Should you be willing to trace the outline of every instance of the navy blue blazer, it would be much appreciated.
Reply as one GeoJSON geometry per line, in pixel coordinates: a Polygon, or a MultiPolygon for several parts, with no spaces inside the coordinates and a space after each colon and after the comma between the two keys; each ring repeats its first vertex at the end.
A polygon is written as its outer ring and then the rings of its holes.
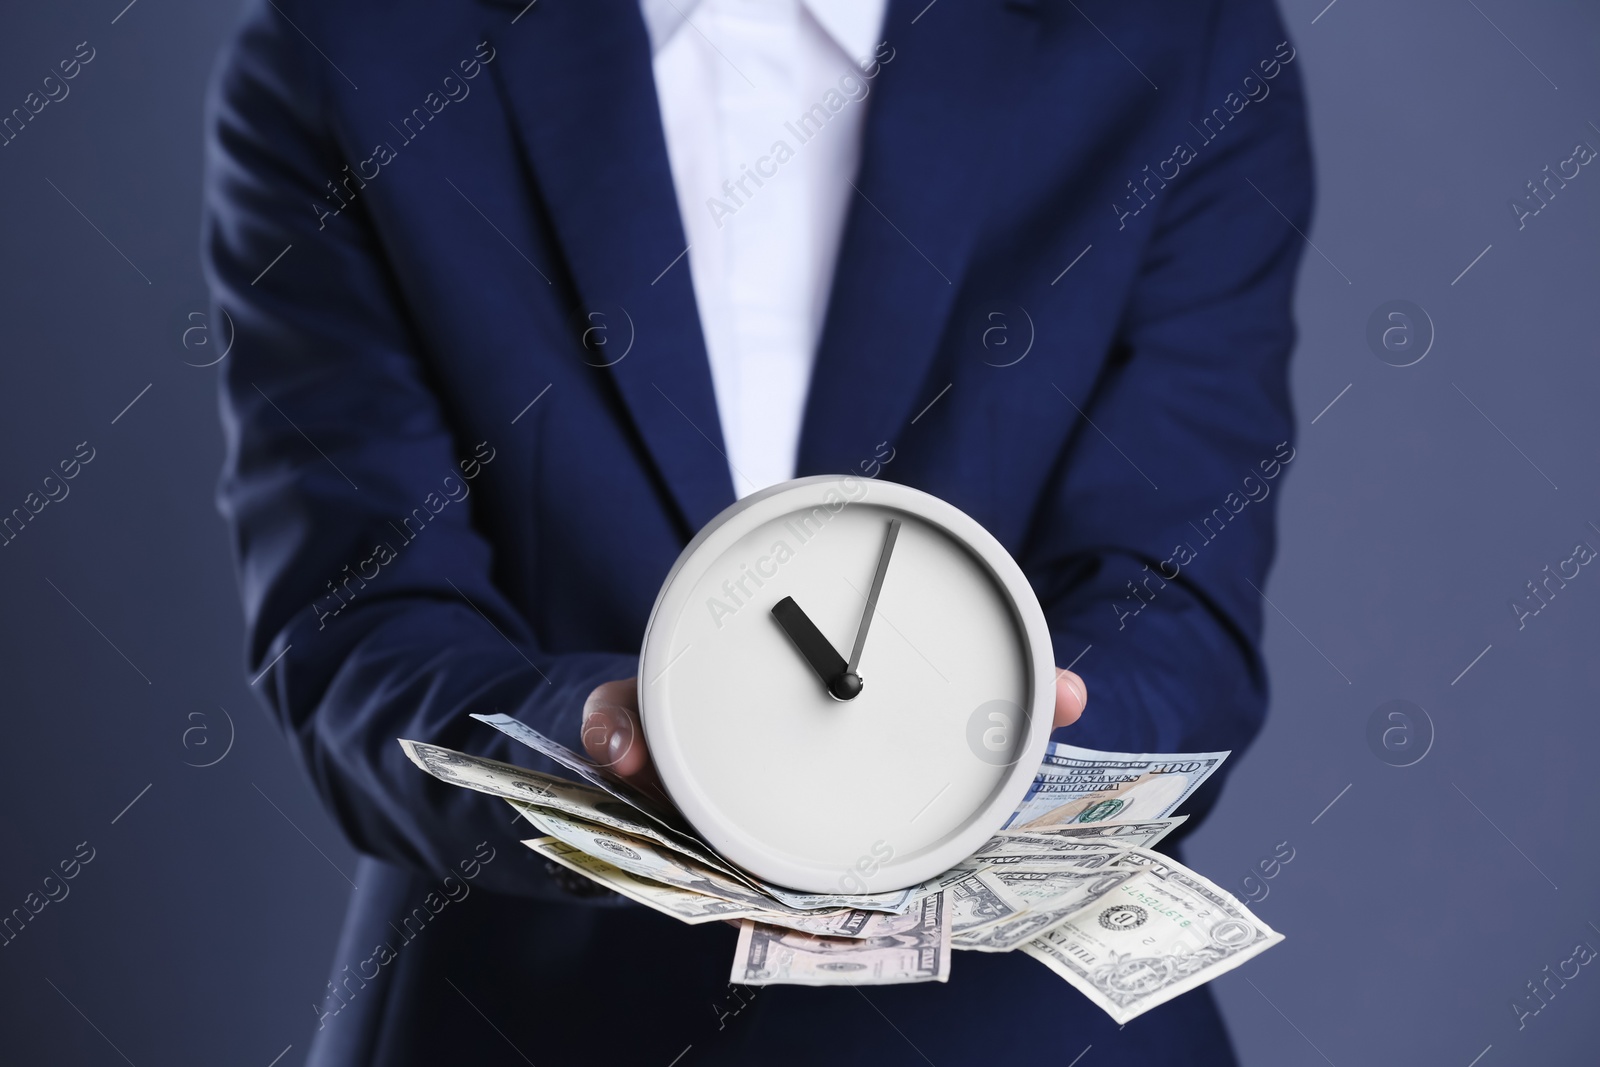
{"type": "MultiPolygon", "coordinates": [[[[234,538],[252,673],[313,786],[363,859],[328,987],[307,992],[314,1065],[513,1064],[1066,1063],[1092,1043],[1094,1061],[1230,1064],[1233,1055],[1208,992],[1191,993],[1121,1029],[1026,956],[960,955],[948,986],[729,989],[732,929],[686,926],[615,899],[582,897],[522,847],[503,803],[434,783],[406,761],[398,736],[541,765],[467,713],[505,711],[576,747],[582,699],[598,682],[633,675],[644,622],[664,575],[691,534],[733,499],[637,0],[279,0],[254,4],[219,67],[209,106],[203,257],[216,304],[232,318],[238,339],[220,370],[227,456],[218,499],[234,538]]],[[[870,71],[864,144],[804,418],[797,473],[850,472],[920,486],[973,514],[1016,556],[1046,608],[1058,658],[1088,679],[1089,712],[1060,739],[1119,751],[1243,749],[1265,714],[1259,594],[1273,549],[1273,492],[1294,455],[1287,378],[1293,279],[1310,210],[1310,167],[1298,62],[1270,0],[893,1],[870,71]]]]}

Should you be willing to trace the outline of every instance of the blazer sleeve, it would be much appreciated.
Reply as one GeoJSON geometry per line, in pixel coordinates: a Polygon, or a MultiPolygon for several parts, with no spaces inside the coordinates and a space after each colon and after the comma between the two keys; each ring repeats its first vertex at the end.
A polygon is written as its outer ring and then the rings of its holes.
{"type": "MultiPolygon", "coordinates": [[[[1087,713],[1056,739],[1122,752],[1242,749],[1258,731],[1266,709],[1266,680],[1259,649],[1266,575],[1274,550],[1274,512],[1294,451],[1287,365],[1294,338],[1290,304],[1312,203],[1311,169],[1303,95],[1292,51],[1270,1],[1224,2],[1217,6],[1206,67],[1190,103],[1195,116],[1223,106],[1249,73],[1270,90],[1210,143],[1190,139],[1197,154],[1117,240],[1144,240],[1141,268],[1106,370],[1090,395],[1069,398],[1083,413],[1059,462],[1022,558],[1046,609],[1061,667],[1075,659],[1091,694],[1087,713]]],[[[1216,792],[1210,786],[1188,810],[1204,811],[1216,792]]]]}
{"type": "MultiPolygon", "coordinates": [[[[471,518],[479,490],[494,479],[494,443],[458,440],[426,369],[378,234],[357,201],[333,223],[314,210],[344,163],[321,100],[327,73],[275,5],[258,4],[219,68],[208,105],[202,257],[215,306],[232,318],[237,338],[222,371],[220,406],[227,447],[218,504],[231,530],[246,620],[249,670],[323,801],[357,849],[380,858],[433,871],[448,870],[486,834],[504,835],[511,822],[503,802],[432,781],[407,760],[396,738],[425,740],[524,765],[549,767],[520,746],[466,717],[470,711],[504,711],[574,746],[582,701],[599,681],[635,674],[636,657],[609,653],[551,655],[491,578],[491,548],[471,518]],[[427,525],[412,541],[403,522],[421,508],[427,525]],[[370,577],[374,566],[382,569],[369,588],[344,583],[357,571],[370,577]]],[[[483,867],[484,885],[503,892],[544,894],[551,890],[533,866],[483,867]]]]}

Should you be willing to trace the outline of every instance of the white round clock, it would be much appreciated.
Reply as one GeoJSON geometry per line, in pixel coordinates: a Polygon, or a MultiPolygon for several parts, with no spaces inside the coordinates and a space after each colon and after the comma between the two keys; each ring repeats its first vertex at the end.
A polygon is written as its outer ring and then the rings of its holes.
{"type": "Polygon", "coordinates": [[[683,551],[665,581],[647,626],[639,670],[640,709],[647,745],[667,792],[693,827],[721,854],[765,881],[818,894],[881,892],[917,884],[963,860],[999,828],[1021,800],[1042,760],[1052,726],[1055,672],[1048,626],[1031,586],[1004,547],[967,514],[932,495],[904,486],[843,475],[789,481],[746,497],[714,518],[683,551]]]}

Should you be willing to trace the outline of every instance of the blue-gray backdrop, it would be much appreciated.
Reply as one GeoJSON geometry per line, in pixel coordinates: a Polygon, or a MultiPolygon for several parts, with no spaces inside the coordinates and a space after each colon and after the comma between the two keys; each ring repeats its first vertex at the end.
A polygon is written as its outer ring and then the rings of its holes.
{"type": "MultiPolygon", "coordinates": [[[[1577,0],[1284,0],[1311,100],[1320,196],[1296,303],[1303,336],[1294,360],[1300,443],[1281,493],[1283,548],[1265,595],[1274,701],[1267,727],[1188,853],[1194,866],[1252,902],[1288,941],[1216,984],[1245,1064],[1593,1064],[1600,970],[1583,963],[1600,939],[1600,861],[1595,844],[1600,569],[1586,566],[1600,539],[1595,292],[1600,273],[1600,171],[1585,162],[1600,145],[1600,11],[1577,0]]],[[[208,322],[196,258],[203,86],[236,9],[189,0],[98,0],[12,7],[0,15],[0,113],[37,91],[55,97],[0,153],[0,511],[53,497],[0,554],[0,697],[7,754],[0,789],[0,912],[55,897],[0,950],[0,1058],[9,1063],[300,1063],[350,885],[352,854],[305,788],[241,674],[240,625],[226,541],[211,498],[222,450],[209,363],[224,353],[226,326],[208,322]],[[77,77],[45,83],[64,60],[77,77]]]]}

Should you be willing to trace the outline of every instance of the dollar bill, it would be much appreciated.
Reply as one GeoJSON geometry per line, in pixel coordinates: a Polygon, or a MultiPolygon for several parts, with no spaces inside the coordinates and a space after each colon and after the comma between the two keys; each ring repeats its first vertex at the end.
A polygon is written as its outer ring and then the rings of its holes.
{"type": "Polygon", "coordinates": [[[831,912],[810,912],[798,915],[767,911],[749,916],[753,920],[768,925],[781,926],[788,929],[820,936],[864,939],[889,935],[904,927],[905,918],[899,915],[855,909],[842,909],[831,912]]]}
{"type": "Polygon", "coordinates": [[[509,716],[502,714],[489,715],[473,714],[473,718],[485,723],[579,775],[583,780],[635,809],[657,824],[676,833],[692,834],[692,830],[664,796],[649,792],[605,771],[583,756],[509,716]]]}
{"type": "Polygon", "coordinates": [[[1010,866],[1036,866],[1047,863],[1061,868],[1096,869],[1117,863],[1132,851],[1132,846],[1120,845],[1112,841],[1064,839],[1035,841],[1014,837],[997,837],[984,845],[964,863],[987,868],[1000,869],[1010,866]]]}
{"type": "MultiPolygon", "coordinates": [[[[524,805],[520,809],[526,819],[546,834],[590,856],[617,867],[636,877],[730,901],[756,912],[769,914],[810,915],[849,911],[876,912],[870,907],[853,908],[825,902],[840,899],[873,902],[876,898],[799,897],[810,906],[790,904],[683,853],[643,837],[631,835],[559,812],[524,805]]],[[[832,931],[826,924],[804,928],[832,931]]]]}
{"type": "Polygon", "coordinates": [[[635,877],[617,866],[598,859],[556,838],[542,837],[521,842],[540,855],[592,880],[616,893],[689,924],[742,919],[761,912],[741,904],[687,889],[635,877]]]}
{"type": "Polygon", "coordinates": [[[424,771],[445,782],[506,799],[517,806],[525,804],[559,811],[636,835],[650,837],[672,845],[682,835],[670,835],[657,825],[639,817],[636,809],[613,799],[611,794],[595,787],[509,764],[426,743],[401,738],[399,742],[410,759],[424,771]]]}
{"type": "Polygon", "coordinates": [[[507,798],[511,806],[532,822],[531,813],[538,810],[555,811],[585,822],[591,823],[634,836],[643,837],[719,871],[756,889],[749,879],[695,842],[670,833],[662,829],[627,816],[626,810],[619,812],[614,802],[607,802],[599,808],[584,810],[580,808],[550,804],[532,804],[519,800],[507,798]]]}
{"type": "Polygon", "coordinates": [[[672,831],[641,817],[634,807],[613,799],[611,795],[595,787],[508,764],[425,743],[400,738],[402,748],[421,769],[443,781],[505,799],[520,812],[529,807],[554,810],[636,836],[645,837],[741,880],[744,876],[692,838],[672,831]]]}
{"type": "Polygon", "coordinates": [[[399,738],[399,744],[413,763],[429,774],[447,783],[512,800],[526,801],[575,812],[592,809],[609,795],[597,789],[506,763],[476,756],[422,742],[399,738]]]}
{"type": "Polygon", "coordinates": [[[867,938],[817,937],[748,920],[742,921],[730,981],[738,985],[798,984],[815,986],[889,984],[948,980],[952,942],[945,918],[943,893],[924,897],[904,916],[887,916],[879,933],[867,938]]]}
{"type": "Polygon", "coordinates": [[[1146,848],[1152,847],[1187,821],[1188,815],[1137,822],[1073,823],[1027,830],[1002,830],[1000,837],[1031,841],[1035,843],[1064,839],[1108,840],[1117,844],[1146,848]]]}
{"type": "Polygon", "coordinates": [[[1134,869],[1114,866],[1097,869],[1015,867],[997,868],[988,873],[1003,883],[1013,894],[1027,902],[1027,908],[1016,916],[953,938],[954,948],[988,952],[1007,952],[1021,947],[1069,919],[1082,908],[1140,873],[1134,869]]]}
{"type": "Polygon", "coordinates": [[[1121,1024],[1242,964],[1283,939],[1235,898],[1201,876],[1169,861],[1152,863],[1091,904],[1021,947],[1089,998],[1121,1024]]]}
{"type": "Polygon", "coordinates": [[[1190,754],[1118,753],[1100,752],[1052,742],[1029,790],[1005,827],[1027,829],[1113,821],[1128,822],[1164,819],[1194,792],[1227,758],[1228,751],[1190,754]]]}
{"type": "Polygon", "coordinates": [[[1044,963],[1121,1023],[1234,967],[1283,939],[1227,892],[1150,848],[1187,818],[1170,814],[1226,759],[1227,752],[1188,755],[1104,753],[1053,744],[1026,798],[1002,830],[955,867],[913,888],[871,895],[802,893],[763,882],[718,855],[666,801],[619,778],[508,716],[476,716],[577,774],[577,782],[419,742],[401,741],[409,758],[435,778],[504,798],[546,836],[524,843],[546,858],[640,904],[688,923],[738,921],[742,927],[731,979],[737,984],[853,985],[947,980],[952,948],[992,952],[1021,950],[1044,963]]]}
{"type": "Polygon", "coordinates": [[[940,874],[912,888],[911,892],[913,899],[919,900],[923,897],[933,894],[941,893],[953,885],[986,868],[986,865],[975,857],[969,857],[960,863],[940,874]]]}
{"type": "Polygon", "coordinates": [[[589,855],[552,836],[523,841],[527,848],[625,897],[689,924],[749,919],[817,935],[864,939],[877,935],[891,916],[852,909],[796,915],[742,906],[734,902],[661,883],[637,878],[612,864],[589,855]]]}
{"type": "Polygon", "coordinates": [[[971,855],[974,860],[994,856],[1028,854],[1043,852],[1072,856],[1113,856],[1134,846],[1111,836],[1097,835],[1087,837],[1047,832],[1002,831],[989,839],[971,855]]]}
{"type": "Polygon", "coordinates": [[[1028,905],[988,871],[978,870],[970,873],[944,890],[945,900],[952,937],[1012,918],[1025,910],[1028,905]]]}
{"type": "Polygon", "coordinates": [[[738,869],[720,856],[696,834],[664,798],[657,798],[607,773],[579,754],[550,739],[510,716],[474,714],[474,718],[492,726],[573,771],[590,784],[631,807],[671,835],[677,845],[692,841],[696,848],[689,851],[707,865],[715,867],[767,895],[785,907],[802,910],[832,910],[844,907],[899,913],[907,910],[913,898],[909,888],[874,894],[821,894],[800,892],[766,882],[738,869]]]}
{"type": "Polygon", "coordinates": [[[903,914],[909,910],[914,899],[914,893],[910,888],[871,894],[820,894],[799,892],[759,880],[754,880],[761,890],[782,904],[804,910],[821,910],[845,907],[896,914],[903,914]]]}
{"type": "Polygon", "coordinates": [[[605,861],[635,877],[718,898],[755,910],[800,912],[732,878],[685,855],[663,847],[646,838],[630,835],[546,809],[526,808],[523,816],[546,834],[592,857],[605,861]]]}

